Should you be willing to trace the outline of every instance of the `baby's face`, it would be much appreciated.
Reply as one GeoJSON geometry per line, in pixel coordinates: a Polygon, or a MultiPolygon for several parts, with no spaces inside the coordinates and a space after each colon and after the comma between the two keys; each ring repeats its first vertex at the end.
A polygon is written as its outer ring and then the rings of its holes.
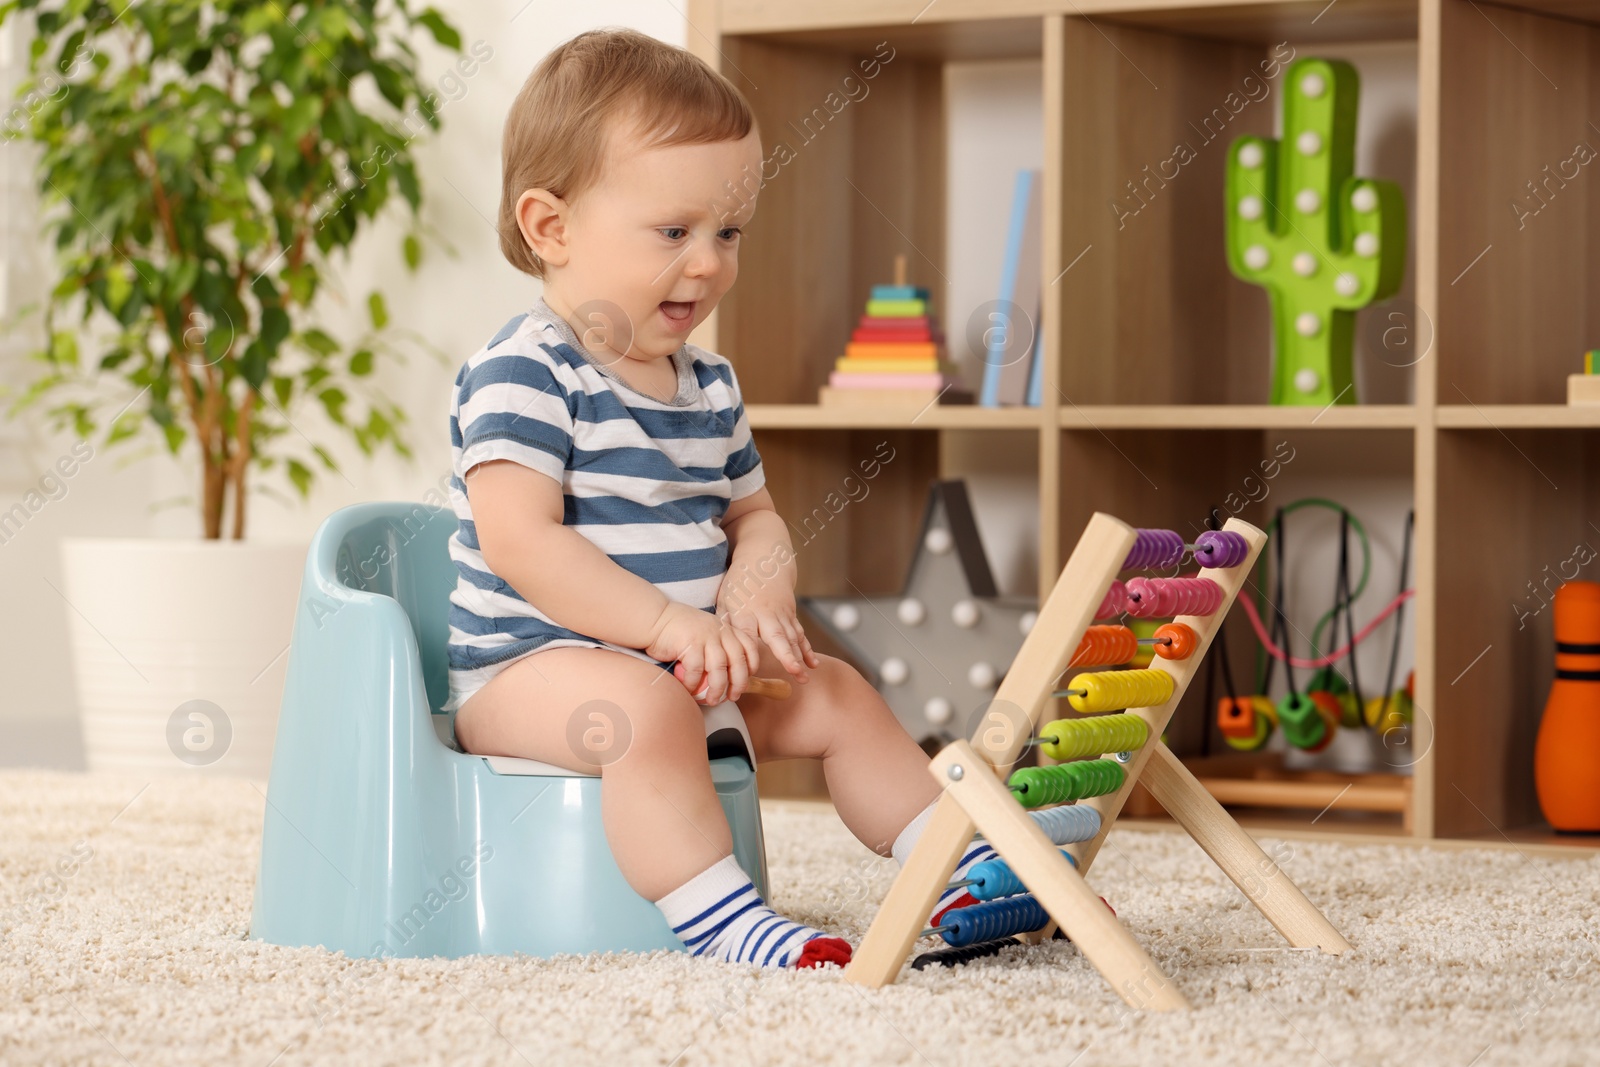
{"type": "Polygon", "coordinates": [[[600,180],[569,205],[568,236],[570,259],[545,281],[581,322],[598,327],[581,336],[592,350],[603,345],[617,355],[645,361],[672,355],[713,309],[737,278],[740,229],[753,215],[762,166],[760,138],[756,129],[740,141],[642,148],[630,122],[613,123],[600,180]],[[611,323],[610,303],[626,314],[626,323],[611,323]]]}

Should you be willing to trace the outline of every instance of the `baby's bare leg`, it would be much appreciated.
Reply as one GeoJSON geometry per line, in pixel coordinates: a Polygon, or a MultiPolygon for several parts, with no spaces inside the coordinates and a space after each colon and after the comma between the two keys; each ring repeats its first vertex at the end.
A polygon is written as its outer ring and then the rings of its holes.
{"type": "Polygon", "coordinates": [[[842,820],[863,844],[886,856],[899,832],[941,792],[928,769],[929,757],[905,731],[874,687],[845,662],[825,654],[805,685],[794,682],[764,643],[757,676],[784,678],[792,683],[792,696],[782,701],[746,693],[738,702],[751,735],[758,761],[805,757],[822,759],[830,797],[842,820]]]}
{"type": "Polygon", "coordinates": [[[654,902],[732,852],[731,833],[710,777],[702,709],[679,682],[656,666],[608,649],[569,647],[541,652],[513,663],[468,700],[456,716],[456,736],[464,750],[475,754],[518,756],[602,776],[602,810],[607,839],[620,869],[634,891],[654,902]]]}

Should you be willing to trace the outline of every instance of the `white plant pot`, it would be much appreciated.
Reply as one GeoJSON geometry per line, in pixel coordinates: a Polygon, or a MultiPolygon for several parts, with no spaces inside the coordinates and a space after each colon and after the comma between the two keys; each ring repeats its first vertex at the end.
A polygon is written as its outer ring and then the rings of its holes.
{"type": "Polygon", "coordinates": [[[61,550],[81,724],[88,769],[134,773],[211,773],[265,780],[268,776],[299,586],[309,543],[151,539],[66,538],[61,550]]]}

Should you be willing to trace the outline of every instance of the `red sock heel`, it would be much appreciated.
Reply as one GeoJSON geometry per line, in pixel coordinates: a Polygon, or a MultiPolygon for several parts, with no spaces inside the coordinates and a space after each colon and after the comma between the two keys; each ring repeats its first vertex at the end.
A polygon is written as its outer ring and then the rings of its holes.
{"type": "Polygon", "coordinates": [[[816,937],[804,944],[794,965],[797,969],[815,967],[830,963],[843,967],[851,961],[852,949],[849,943],[844,939],[835,937],[816,937]]]}

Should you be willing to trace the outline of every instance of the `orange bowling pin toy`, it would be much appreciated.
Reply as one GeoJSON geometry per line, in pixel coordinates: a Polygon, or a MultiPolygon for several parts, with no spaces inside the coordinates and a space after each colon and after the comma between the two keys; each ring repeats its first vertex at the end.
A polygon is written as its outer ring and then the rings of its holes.
{"type": "Polygon", "coordinates": [[[1545,818],[1556,830],[1600,832],[1600,583],[1573,581],[1563,584],[1554,595],[1555,676],[1538,733],[1535,751],[1535,777],[1537,793],[1545,818]]]}

